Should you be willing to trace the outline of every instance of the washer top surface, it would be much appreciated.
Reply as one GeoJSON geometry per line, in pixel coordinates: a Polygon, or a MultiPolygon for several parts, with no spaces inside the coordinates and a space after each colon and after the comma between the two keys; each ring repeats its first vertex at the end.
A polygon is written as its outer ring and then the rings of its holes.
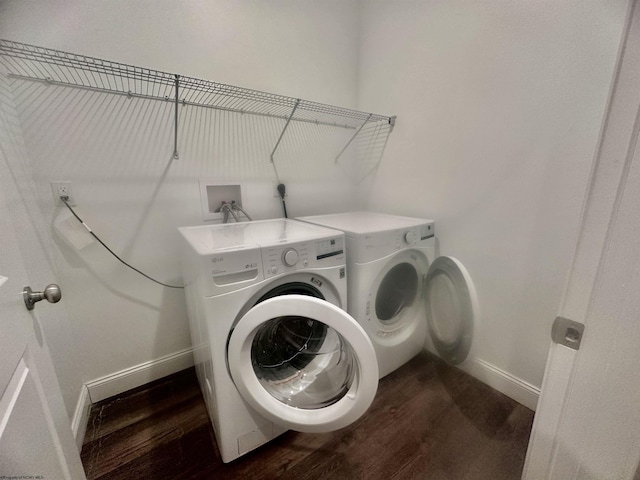
{"type": "Polygon", "coordinates": [[[191,246],[201,255],[205,255],[217,252],[250,249],[289,243],[303,241],[319,240],[342,235],[342,232],[320,226],[289,219],[273,219],[267,220],[236,223],[183,227],[177,228],[191,246]]]}
{"type": "Polygon", "coordinates": [[[434,222],[432,220],[392,215],[373,212],[348,212],[343,213],[302,217],[298,217],[298,220],[309,222],[340,230],[352,234],[365,234],[418,226],[434,222]]]}

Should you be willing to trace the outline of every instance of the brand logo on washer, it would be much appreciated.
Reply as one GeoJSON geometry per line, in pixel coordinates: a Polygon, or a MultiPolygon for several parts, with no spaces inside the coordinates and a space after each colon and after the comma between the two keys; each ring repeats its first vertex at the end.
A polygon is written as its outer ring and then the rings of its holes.
{"type": "Polygon", "coordinates": [[[322,281],[314,277],[311,277],[310,281],[319,287],[323,286],[322,285],[322,281]]]}
{"type": "Polygon", "coordinates": [[[212,257],[211,260],[212,263],[216,263],[224,261],[224,257],[212,257]]]}

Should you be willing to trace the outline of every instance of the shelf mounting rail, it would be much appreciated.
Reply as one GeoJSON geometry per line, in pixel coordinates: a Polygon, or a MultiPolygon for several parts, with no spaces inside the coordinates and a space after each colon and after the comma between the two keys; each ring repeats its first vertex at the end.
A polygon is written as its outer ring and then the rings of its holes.
{"type": "MultiPolygon", "coordinates": [[[[290,122],[303,122],[353,130],[354,134],[335,160],[337,161],[354,139],[368,135],[390,135],[395,117],[364,112],[281,95],[263,92],[111,61],[13,41],[0,39],[0,63],[11,78],[27,81],[45,82],[49,84],[161,101],[173,101],[175,106],[174,145],[173,159],[178,159],[178,112],[179,104],[282,119],[287,122],[276,144],[275,152],[290,122]]],[[[367,142],[378,144],[378,139],[364,138],[367,142]]]]}

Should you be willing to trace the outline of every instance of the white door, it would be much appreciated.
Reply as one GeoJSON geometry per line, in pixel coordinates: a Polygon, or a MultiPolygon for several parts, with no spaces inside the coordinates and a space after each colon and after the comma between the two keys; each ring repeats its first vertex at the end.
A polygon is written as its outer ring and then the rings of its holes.
{"type": "Polygon", "coordinates": [[[368,409],[376,394],[378,383],[378,371],[376,357],[371,341],[362,327],[342,309],[322,299],[304,295],[281,295],[258,303],[239,320],[229,339],[227,357],[232,378],[242,396],[255,410],[274,422],[289,429],[307,432],[322,432],[336,430],[354,422],[368,409]]]}
{"type": "Polygon", "coordinates": [[[626,479],[638,478],[638,463],[640,456],[640,259],[640,5],[634,0],[630,5],[617,68],[585,207],[580,235],[560,315],[586,325],[578,351],[554,342],[551,346],[523,474],[525,480],[626,479]]]}
{"type": "Polygon", "coordinates": [[[71,430],[51,360],[39,327],[38,308],[56,308],[55,304],[38,305],[34,311],[28,313],[22,298],[22,288],[30,284],[40,291],[51,279],[28,277],[20,246],[26,240],[23,236],[29,229],[21,228],[19,238],[13,222],[23,222],[22,226],[28,225],[28,220],[18,214],[23,213],[22,200],[15,179],[16,172],[11,170],[7,161],[7,136],[0,136],[0,244],[0,478],[84,479],[84,473],[71,430]]]}

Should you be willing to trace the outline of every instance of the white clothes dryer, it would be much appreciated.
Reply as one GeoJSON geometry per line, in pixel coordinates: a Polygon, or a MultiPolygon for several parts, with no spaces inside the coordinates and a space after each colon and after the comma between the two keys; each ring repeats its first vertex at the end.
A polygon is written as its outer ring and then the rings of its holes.
{"type": "Polygon", "coordinates": [[[477,295],[470,276],[461,262],[452,257],[436,257],[435,226],[432,220],[368,212],[348,212],[297,218],[299,220],[343,231],[346,235],[348,275],[348,311],[364,328],[372,340],[376,352],[380,378],[399,368],[426,347],[438,354],[449,363],[457,365],[469,358],[473,343],[473,334],[479,315],[477,295]]]}
{"type": "Polygon", "coordinates": [[[368,409],[377,391],[378,373],[374,348],[364,329],[346,312],[347,292],[343,233],[293,220],[278,219],[241,223],[178,228],[184,241],[182,261],[189,321],[197,375],[214,429],[222,460],[229,462],[290,429],[306,432],[323,432],[341,428],[355,421],[368,409]]]}

